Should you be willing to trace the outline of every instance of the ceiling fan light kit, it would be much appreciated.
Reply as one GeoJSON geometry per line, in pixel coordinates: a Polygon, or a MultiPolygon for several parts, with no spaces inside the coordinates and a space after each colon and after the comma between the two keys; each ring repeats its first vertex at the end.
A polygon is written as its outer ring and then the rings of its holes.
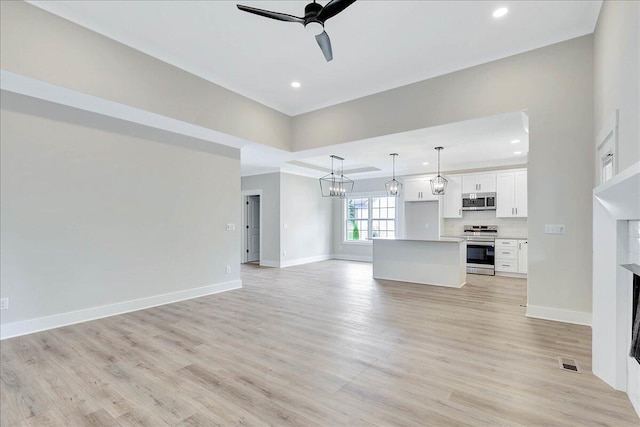
{"type": "Polygon", "coordinates": [[[239,10],[280,21],[291,22],[296,22],[304,25],[304,27],[310,30],[315,34],[315,38],[324,55],[327,62],[331,61],[333,57],[332,49],[330,39],[328,35],[324,30],[324,25],[325,21],[341,12],[357,0],[330,0],[324,7],[314,1],[306,5],[304,18],[298,17],[292,15],[260,9],[238,4],[237,7],[239,10]]]}
{"type": "Polygon", "coordinates": [[[354,181],[344,176],[343,171],[343,164],[344,158],[335,155],[331,155],[331,173],[326,175],[319,179],[322,197],[331,197],[345,199],[351,194],[354,186],[354,181]],[[334,169],[334,160],[340,161],[340,170],[338,175],[338,171],[334,169]]]}

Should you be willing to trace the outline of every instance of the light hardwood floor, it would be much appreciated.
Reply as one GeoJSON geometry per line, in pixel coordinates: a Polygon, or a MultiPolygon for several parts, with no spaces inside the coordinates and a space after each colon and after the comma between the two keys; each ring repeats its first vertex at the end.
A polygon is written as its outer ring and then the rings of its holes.
{"type": "Polygon", "coordinates": [[[625,394],[612,390],[590,372],[590,328],[524,317],[525,280],[469,276],[469,283],[461,289],[372,280],[370,263],[328,261],[284,269],[269,269],[246,264],[242,269],[243,289],[3,341],[1,345],[1,425],[70,425],[174,425],[421,426],[475,425],[490,426],[639,426],[640,422],[625,394]],[[576,359],[583,373],[564,372],[558,367],[558,355],[576,359]]]}

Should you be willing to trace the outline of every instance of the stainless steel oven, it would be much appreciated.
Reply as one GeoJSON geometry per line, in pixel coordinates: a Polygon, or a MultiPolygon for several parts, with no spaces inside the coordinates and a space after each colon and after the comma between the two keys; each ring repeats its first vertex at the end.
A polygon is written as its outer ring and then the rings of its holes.
{"type": "Polygon", "coordinates": [[[491,275],[495,275],[495,236],[497,233],[497,226],[484,226],[464,226],[465,237],[467,241],[467,273],[474,274],[491,275]]]}
{"type": "Polygon", "coordinates": [[[467,273],[476,274],[495,275],[495,241],[481,241],[467,240],[467,273]]]}

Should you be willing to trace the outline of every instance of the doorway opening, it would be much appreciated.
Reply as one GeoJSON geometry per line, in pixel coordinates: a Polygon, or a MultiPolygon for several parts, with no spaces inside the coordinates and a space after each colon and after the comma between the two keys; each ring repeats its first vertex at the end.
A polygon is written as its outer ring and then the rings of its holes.
{"type": "Polygon", "coordinates": [[[261,251],[261,194],[243,194],[243,238],[242,247],[243,253],[242,255],[243,263],[260,263],[261,251]]]}

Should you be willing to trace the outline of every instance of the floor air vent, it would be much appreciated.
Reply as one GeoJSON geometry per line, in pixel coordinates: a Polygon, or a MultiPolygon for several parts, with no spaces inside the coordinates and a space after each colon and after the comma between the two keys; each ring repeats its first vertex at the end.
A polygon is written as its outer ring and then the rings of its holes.
{"type": "Polygon", "coordinates": [[[572,372],[580,373],[580,370],[575,360],[563,357],[558,357],[558,361],[561,368],[564,370],[572,372]]]}

